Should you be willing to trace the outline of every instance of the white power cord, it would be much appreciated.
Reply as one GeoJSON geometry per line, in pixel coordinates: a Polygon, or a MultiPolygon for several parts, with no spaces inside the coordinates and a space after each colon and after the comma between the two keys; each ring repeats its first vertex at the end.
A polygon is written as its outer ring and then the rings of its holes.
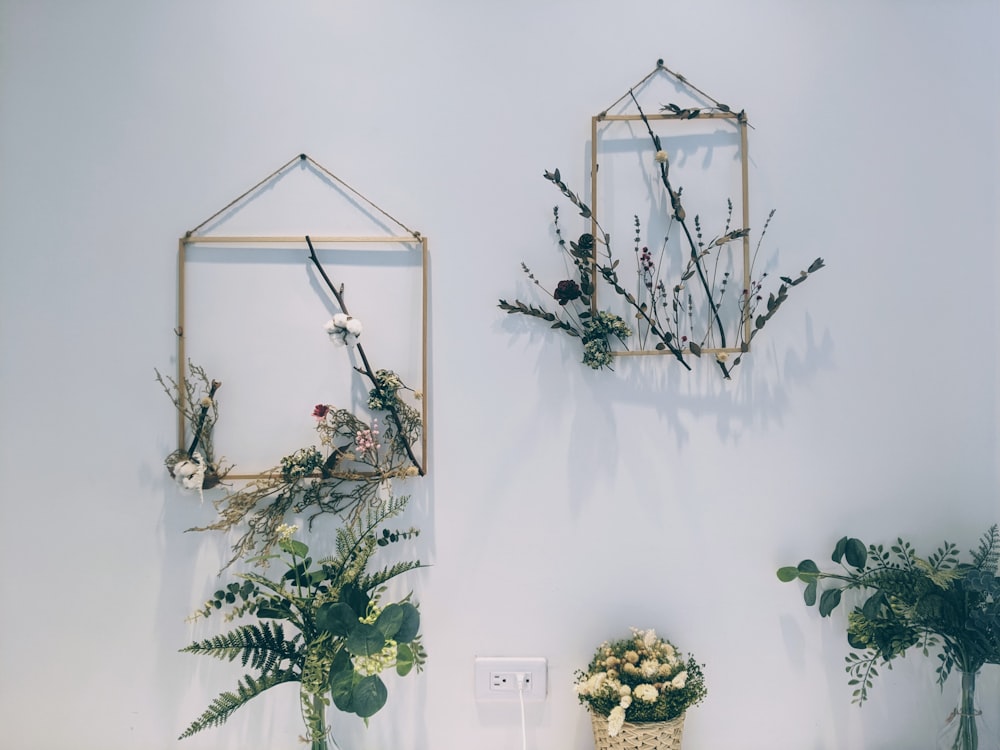
{"type": "Polygon", "coordinates": [[[526,720],[524,700],[524,692],[525,688],[524,681],[524,674],[519,672],[517,675],[518,695],[520,704],[522,739],[522,750],[527,750],[526,729],[526,720]]]}

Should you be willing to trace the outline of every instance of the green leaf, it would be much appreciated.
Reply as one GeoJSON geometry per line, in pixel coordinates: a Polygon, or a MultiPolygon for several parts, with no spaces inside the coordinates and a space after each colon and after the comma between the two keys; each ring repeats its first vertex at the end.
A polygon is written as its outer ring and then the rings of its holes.
{"type": "Polygon", "coordinates": [[[820,598],[819,607],[819,612],[822,617],[829,616],[832,611],[838,606],[841,600],[842,589],[837,588],[824,590],[820,598]]]}
{"type": "Polygon", "coordinates": [[[398,630],[403,620],[403,612],[400,604],[391,603],[384,608],[374,623],[375,627],[381,632],[386,640],[392,639],[398,630]]]}
{"type": "Polygon", "coordinates": [[[401,624],[395,635],[395,640],[399,643],[409,643],[418,635],[420,620],[419,612],[416,606],[408,602],[403,602],[399,606],[402,611],[403,615],[401,624]]]}
{"type": "Polygon", "coordinates": [[[798,577],[798,568],[794,566],[786,566],[778,569],[777,572],[777,576],[780,581],[787,583],[796,580],[798,577]]]}
{"type": "Polygon", "coordinates": [[[840,539],[836,544],[832,557],[832,561],[839,564],[843,557],[847,544],[848,538],[845,536],[840,539]]]}
{"type": "Polygon", "coordinates": [[[300,541],[292,539],[279,539],[279,547],[285,552],[301,558],[307,557],[309,549],[307,545],[300,541]]]}
{"type": "Polygon", "coordinates": [[[396,671],[399,676],[406,676],[413,668],[415,661],[413,652],[408,644],[400,643],[397,648],[396,671]]]}
{"type": "Polygon", "coordinates": [[[332,660],[330,672],[330,686],[331,696],[336,707],[340,710],[346,712],[353,712],[353,690],[356,677],[350,657],[345,650],[340,650],[332,660]]]}
{"type": "Polygon", "coordinates": [[[797,569],[800,574],[817,574],[820,572],[818,567],[815,562],[810,559],[807,559],[800,562],[797,569]]]}
{"type": "Polygon", "coordinates": [[[386,640],[381,631],[373,625],[365,623],[357,622],[352,628],[345,641],[345,646],[352,655],[368,657],[379,653],[386,644],[386,640]]]}
{"type": "Polygon", "coordinates": [[[803,592],[803,596],[806,606],[812,606],[816,603],[817,588],[817,584],[816,580],[811,580],[806,586],[803,592]]]}
{"type": "Polygon", "coordinates": [[[845,556],[849,565],[856,568],[863,568],[867,560],[867,552],[864,543],[855,538],[850,538],[846,544],[845,556]]]}
{"type": "Polygon", "coordinates": [[[696,343],[692,341],[689,345],[689,349],[691,353],[695,356],[700,357],[702,352],[701,347],[696,343]]]}
{"type": "Polygon", "coordinates": [[[357,616],[353,609],[347,604],[342,602],[329,602],[321,605],[316,614],[316,623],[317,627],[336,636],[345,637],[358,622],[357,616]]]}
{"type": "Polygon", "coordinates": [[[355,684],[352,697],[353,707],[353,712],[364,719],[376,714],[385,704],[387,699],[387,688],[378,675],[371,675],[362,678],[355,684]]]}

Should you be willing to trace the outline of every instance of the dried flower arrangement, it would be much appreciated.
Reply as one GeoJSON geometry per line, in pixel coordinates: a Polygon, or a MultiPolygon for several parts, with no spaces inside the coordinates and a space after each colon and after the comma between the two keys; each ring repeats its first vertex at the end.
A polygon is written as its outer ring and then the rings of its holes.
{"type": "MultiPolygon", "coordinates": [[[[628,93],[651,140],[650,162],[656,181],[662,190],[667,232],[656,255],[642,240],[640,217],[634,216],[635,280],[622,278],[609,234],[597,220],[596,211],[565,183],[558,169],[543,174],[591,225],[591,231],[581,234],[576,241],[564,239],[557,207],[553,209],[555,236],[560,250],[567,256],[574,278],[561,279],[552,290],[546,289],[524,262],[521,270],[557,307],[500,299],[497,305],[506,312],[536,318],[582,343],[584,364],[593,369],[611,369],[614,356],[624,352],[660,353],[674,357],[686,370],[691,370],[688,356],[711,355],[723,377],[728,380],[752,342],[787,299],[789,291],[825,265],[818,257],[796,276],[781,276],[777,290],[766,292],[767,272],[753,276],[753,267],[773,211],[765,223],[752,258],[749,254],[750,226],[734,226],[732,201],[723,227],[713,236],[707,235],[698,214],[690,222],[682,200],[683,188],[672,183],[669,155],[631,89],[628,93]],[[736,240],[742,241],[745,267],[742,280],[720,252],[736,240]],[[665,261],[672,234],[687,259],[673,278],[665,261]],[[598,307],[598,289],[606,287],[615,293],[616,307],[598,307]],[[622,313],[636,320],[634,331],[622,313]],[[634,337],[638,344],[631,350],[627,341],[634,337]],[[742,283],[742,290],[734,295],[732,288],[742,283]]],[[[734,120],[745,134],[746,116],[694,89],[713,103],[709,108],[682,108],[675,104],[663,105],[660,119],[691,120],[720,117],[734,120]]],[[[665,68],[661,59],[652,75],[663,70],[693,89],[685,78],[665,68]]],[[[596,118],[599,122],[608,116],[606,111],[596,118]]],[[[595,176],[598,164],[591,164],[595,176]]]]}
{"type": "MultiPolygon", "coordinates": [[[[336,514],[348,519],[390,494],[392,479],[424,475],[424,468],[414,449],[423,429],[422,413],[404,399],[405,395],[418,402],[424,394],[407,386],[394,371],[373,368],[361,342],[362,322],[348,313],[343,284],[334,285],[320,262],[310,237],[305,237],[310,259],[341,309],[323,327],[331,342],[354,351],[361,364],[353,368],[370,382],[364,419],[347,409],[329,404],[317,404],[312,412],[320,444],[300,448],[281,458],[277,464],[236,490],[223,485],[223,494],[214,501],[219,516],[211,523],[188,530],[238,532],[227,567],[243,556],[263,561],[279,540],[279,530],[289,513],[307,513],[309,525],[321,514],[336,514]]],[[[182,488],[201,491],[218,485],[232,467],[219,464],[214,455],[212,435],[220,413],[215,393],[222,384],[209,378],[202,367],[189,363],[190,378],[177,381],[157,373],[157,378],[195,435],[190,448],[173,451],[165,460],[168,470],[182,488]]]]}

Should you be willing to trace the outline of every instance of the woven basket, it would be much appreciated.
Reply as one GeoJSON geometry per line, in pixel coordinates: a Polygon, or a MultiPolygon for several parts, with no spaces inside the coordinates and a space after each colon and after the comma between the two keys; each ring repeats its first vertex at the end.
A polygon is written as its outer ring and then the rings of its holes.
{"type": "Polygon", "coordinates": [[[609,736],[607,718],[592,713],[591,716],[596,750],[680,750],[683,730],[684,714],[673,720],[662,722],[625,722],[617,735],[613,737],[609,736]]]}

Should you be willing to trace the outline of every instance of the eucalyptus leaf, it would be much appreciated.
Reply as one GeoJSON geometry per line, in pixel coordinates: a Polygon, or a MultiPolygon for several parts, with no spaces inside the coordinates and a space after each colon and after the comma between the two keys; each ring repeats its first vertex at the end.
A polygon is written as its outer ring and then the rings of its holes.
{"type": "Polygon", "coordinates": [[[851,538],[846,542],[845,556],[849,565],[856,568],[863,568],[867,561],[867,553],[866,546],[859,539],[851,538]]]}
{"type": "Polygon", "coordinates": [[[351,630],[354,625],[358,623],[358,617],[350,606],[342,602],[328,602],[320,606],[316,615],[316,624],[319,629],[341,637],[346,636],[351,630]]]}
{"type": "Polygon", "coordinates": [[[820,598],[819,605],[819,614],[824,617],[829,616],[832,611],[838,606],[841,600],[842,590],[839,588],[832,588],[824,591],[820,598]]]}
{"type": "Polygon", "coordinates": [[[812,579],[806,586],[803,592],[804,603],[808,606],[812,606],[816,603],[817,589],[817,581],[812,579]]]}
{"type": "Polygon", "coordinates": [[[375,714],[385,705],[387,698],[387,689],[383,681],[376,675],[371,675],[362,678],[355,683],[352,693],[352,712],[363,718],[367,718],[375,714]]]}
{"type": "Polygon", "coordinates": [[[798,569],[794,566],[786,566],[778,569],[777,572],[777,576],[780,581],[787,583],[796,580],[798,577],[798,569]]]}
{"type": "Polygon", "coordinates": [[[358,656],[369,657],[379,653],[386,646],[386,640],[381,631],[373,625],[366,623],[358,622],[351,630],[345,640],[345,646],[352,655],[358,656]]]}

